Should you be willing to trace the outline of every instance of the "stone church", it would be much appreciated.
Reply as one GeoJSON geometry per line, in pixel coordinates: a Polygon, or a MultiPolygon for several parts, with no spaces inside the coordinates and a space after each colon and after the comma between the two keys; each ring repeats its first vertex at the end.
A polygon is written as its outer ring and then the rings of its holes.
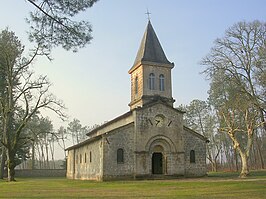
{"type": "Polygon", "coordinates": [[[183,112],[173,107],[174,100],[172,96],[172,92],[171,71],[174,66],[167,58],[158,39],[150,21],[149,20],[143,37],[134,63],[129,72],[131,79],[131,95],[130,110],[124,114],[98,127],[87,134],[88,139],[83,142],[68,148],[67,169],[67,178],[72,179],[97,180],[101,181],[105,180],[128,179],[168,178],[180,176],[202,176],[206,175],[206,138],[194,131],[183,125],[183,112]]]}

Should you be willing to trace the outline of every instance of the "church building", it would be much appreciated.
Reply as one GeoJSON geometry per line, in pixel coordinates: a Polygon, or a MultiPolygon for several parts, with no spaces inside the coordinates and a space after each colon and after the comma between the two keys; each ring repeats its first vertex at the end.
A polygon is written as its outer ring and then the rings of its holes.
{"type": "Polygon", "coordinates": [[[97,180],[102,181],[106,180],[129,179],[157,179],[172,178],[180,176],[189,177],[206,175],[206,138],[194,131],[183,125],[183,112],[173,107],[174,100],[172,96],[172,88],[171,71],[174,66],[167,58],[152,26],[149,20],[134,63],[129,70],[131,81],[131,101],[129,104],[130,110],[122,115],[98,127],[87,134],[88,139],[78,144],[68,148],[67,169],[67,178],[72,179],[97,180]]]}

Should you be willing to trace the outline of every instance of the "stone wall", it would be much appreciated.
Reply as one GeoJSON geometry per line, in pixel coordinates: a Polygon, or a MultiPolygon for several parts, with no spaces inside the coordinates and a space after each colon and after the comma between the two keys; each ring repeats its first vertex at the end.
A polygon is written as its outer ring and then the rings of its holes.
{"type": "Polygon", "coordinates": [[[131,124],[120,128],[108,133],[104,138],[103,146],[104,150],[103,155],[103,180],[120,179],[128,179],[133,178],[134,170],[134,126],[135,125],[131,124]],[[122,162],[118,162],[117,155],[117,151],[118,149],[122,149],[123,153],[123,160],[122,162]]]}
{"type": "Polygon", "coordinates": [[[68,168],[67,173],[67,178],[74,179],[78,179],[97,180],[101,180],[102,178],[102,139],[99,139],[92,142],[82,146],[68,151],[67,168],[68,168]]]}
{"type": "Polygon", "coordinates": [[[135,135],[135,142],[136,144],[135,149],[137,153],[135,163],[136,167],[135,171],[138,176],[152,175],[152,157],[153,153],[157,152],[161,152],[163,156],[163,174],[168,175],[184,175],[184,156],[183,131],[183,126],[182,113],[172,108],[161,103],[157,103],[150,106],[143,107],[142,109],[136,109],[135,113],[136,115],[136,119],[135,126],[136,130],[135,135]],[[157,118],[159,115],[163,120],[159,123],[157,118]],[[156,151],[158,147],[161,147],[161,151],[156,151]]]}
{"type": "MultiPolygon", "coordinates": [[[[141,107],[148,102],[152,100],[155,95],[160,96],[165,98],[172,99],[172,91],[171,74],[171,70],[173,66],[172,64],[164,64],[160,63],[160,64],[152,62],[145,62],[145,64],[143,63],[139,66],[135,66],[135,68],[132,72],[130,69],[131,77],[131,96],[130,109],[132,110],[138,107],[141,107]],[[154,83],[155,88],[151,90],[149,87],[149,76],[152,72],[155,76],[154,83]],[[164,75],[164,90],[159,90],[160,75],[164,75]],[[144,97],[148,97],[145,100],[144,97]],[[137,83],[136,80],[136,76],[137,78],[137,83]]],[[[172,105],[172,101],[170,104],[172,105]]]]}
{"type": "Polygon", "coordinates": [[[202,176],[206,175],[206,139],[197,133],[183,126],[183,112],[178,111],[160,102],[159,102],[140,108],[135,109],[110,123],[110,127],[107,123],[103,128],[98,129],[101,135],[91,138],[84,143],[74,148],[70,148],[68,152],[67,173],[67,178],[77,179],[100,180],[108,180],[146,178],[152,177],[153,174],[161,174],[166,177],[173,176],[202,176]],[[117,156],[118,149],[123,150],[123,161],[119,162],[117,156]],[[195,162],[190,162],[190,152],[192,149],[195,153],[195,162]],[[159,172],[154,172],[154,166],[162,165],[159,172]],[[154,154],[161,155],[161,160],[154,159],[154,154]],[[161,118],[159,124],[157,118],[161,118]],[[125,123],[123,126],[116,125],[125,123]]]}
{"type": "Polygon", "coordinates": [[[70,179],[74,179],[75,175],[74,177],[75,171],[74,173],[75,167],[75,149],[71,149],[73,150],[68,150],[67,161],[67,170],[66,177],[70,179]]]}
{"type": "Polygon", "coordinates": [[[172,98],[172,90],[171,77],[171,73],[172,65],[157,64],[153,62],[151,62],[144,65],[143,66],[143,79],[144,77],[143,84],[143,94],[146,95],[150,96],[157,95],[162,96],[160,97],[172,98]],[[155,76],[155,89],[153,90],[150,89],[148,84],[149,82],[149,76],[152,72],[155,76]],[[164,81],[165,85],[164,86],[165,90],[164,91],[160,91],[159,88],[159,77],[161,74],[164,75],[164,81]]]}
{"type": "Polygon", "coordinates": [[[66,170],[62,169],[33,169],[35,170],[29,169],[18,169],[20,170],[15,170],[15,177],[65,177],[66,175],[66,170]]]}
{"type": "Polygon", "coordinates": [[[134,104],[134,106],[131,106],[131,109],[133,109],[137,107],[142,105],[142,102],[135,104],[133,103],[136,103],[136,101],[141,100],[141,96],[143,95],[143,67],[141,66],[136,69],[135,69],[133,73],[131,73],[131,103],[134,104]],[[136,76],[138,80],[136,81],[136,76]]]}
{"type": "Polygon", "coordinates": [[[184,131],[185,143],[185,176],[190,177],[204,176],[207,172],[206,159],[206,141],[204,137],[189,129],[185,127],[184,131]],[[195,162],[191,162],[190,159],[190,153],[192,149],[195,153],[195,162]]]}

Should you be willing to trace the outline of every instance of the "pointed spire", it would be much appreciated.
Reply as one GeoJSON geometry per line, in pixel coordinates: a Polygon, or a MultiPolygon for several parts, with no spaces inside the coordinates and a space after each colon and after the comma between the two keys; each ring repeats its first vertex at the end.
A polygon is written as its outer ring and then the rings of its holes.
{"type": "Polygon", "coordinates": [[[146,61],[160,63],[167,64],[171,64],[166,57],[161,45],[151,24],[150,20],[148,20],[148,24],[147,26],[143,37],[137,54],[133,67],[137,64],[142,61],[146,61]]]}

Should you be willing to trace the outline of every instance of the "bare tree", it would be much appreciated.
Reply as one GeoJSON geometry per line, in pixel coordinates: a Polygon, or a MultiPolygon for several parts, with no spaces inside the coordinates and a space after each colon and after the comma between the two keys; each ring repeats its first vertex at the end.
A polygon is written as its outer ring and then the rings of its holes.
{"type": "Polygon", "coordinates": [[[220,109],[221,120],[223,124],[219,130],[227,133],[233,142],[234,149],[235,149],[239,152],[241,159],[242,167],[240,177],[246,177],[249,173],[248,162],[251,150],[252,145],[254,140],[254,131],[263,124],[258,122],[259,114],[257,111],[250,106],[249,102],[245,102],[237,100],[234,102],[235,106],[233,109],[230,104],[230,107],[220,109]]]}
{"type": "Polygon", "coordinates": [[[51,110],[61,117],[65,117],[61,110],[64,108],[61,101],[57,100],[49,91],[51,85],[46,76],[41,76],[34,80],[34,73],[30,69],[31,64],[38,54],[42,56],[43,52],[39,45],[34,51],[29,59],[22,56],[24,49],[20,42],[13,32],[11,32],[6,29],[0,33],[0,58],[1,64],[0,73],[4,79],[6,85],[4,89],[5,95],[1,96],[0,101],[0,107],[3,130],[3,138],[0,142],[6,147],[7,155],[8,181],[14,181],[15,173],[14,169],[16,165],[15,160],[16,154],[21,146],[20,141],[27,140],[28,136],[22,137],[23,130],[30,119],[38,110],[45,108],[51,110]],[[23,112],[18,113],[21,108],[23,112]],[[16,125],[14,125],[14,120],[16,120],[16,125]]]}
{"type": "Polygon", "coordinates": [[[202,60],[202,64],[206,66],[204,73],[211,77],[210,99],[215,108],[220,114],[220,129],[228,134],[233,142],[235,148],[239,153],[241,157],[242,167],[241,176],[244,177],[248,174],[247,161],[249,157],[251,147],[253,143],[254,131],[259,127],[264,125],[264,134],[266,129],[265,116],[266,99],[264,94],[265,88],[261,77],[265,77],[266,70],[265,69],[266,58],[265,54],[266,36],[266,24],[258,21],[249,23],[245,22],[240,22],[234,25],[226,31],[224,37],[215,41],[214,46],[209,54],[202,60]],[[237,137],[240,132],[244,132],[244,140],[237,137]]]}
{"type": "Polygon", "coordinates": [[[265,118],[266,110],[265,85],[266,69],[266,57],[265,53],[266,43],[266,23],[262,23],[258,21],[255,21],[250,23],[242,22],[237,23],[226,31],[224,38],[218,39],[215,42],[214,46],[211,50],[210,54],[203,58],[201,64],[206,66],[206,69],[203,73],[207,74],[212,79],[217,74],[222,72],[232,81],[233,81],[238,88],[238,93],[242,93],[247,96],[249,101],[253,103],[260,113],[260,118],[264,125],[265,130],[266,128],[265,118]]]}

